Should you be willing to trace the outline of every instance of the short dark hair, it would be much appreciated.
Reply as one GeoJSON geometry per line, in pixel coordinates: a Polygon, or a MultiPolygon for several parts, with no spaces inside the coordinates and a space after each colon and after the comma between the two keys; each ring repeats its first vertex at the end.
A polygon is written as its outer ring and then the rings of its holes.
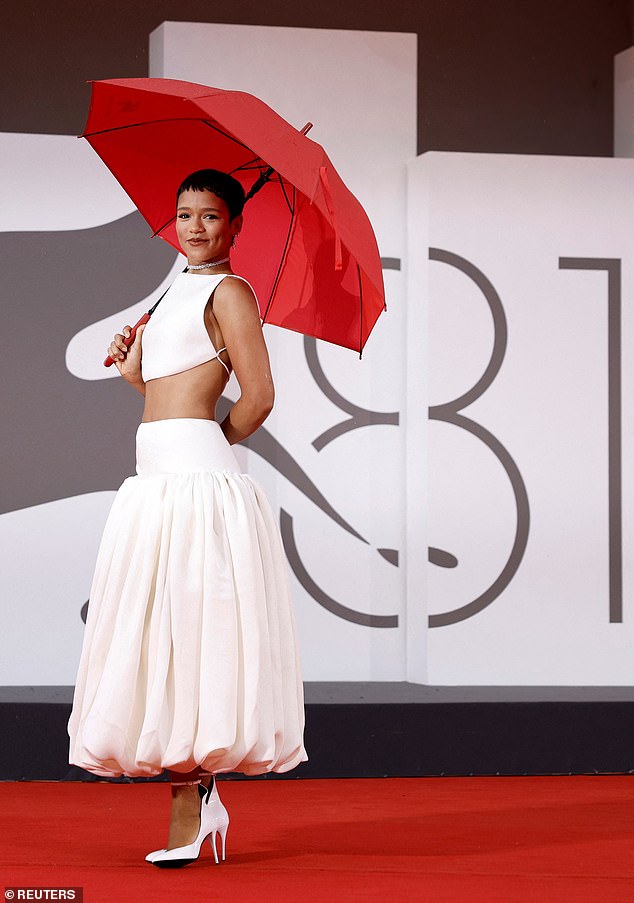
{"type": "Polygon", "coordinates": [[[224,200],[227,205],[231,221],[242,213],[245,202],[245,192],[240,182],[229,174],[213,169],[202,169],[188,175],[177,189],[176,203],[183,192],[189,190],[200,191],[207,190],[224,200]]]}

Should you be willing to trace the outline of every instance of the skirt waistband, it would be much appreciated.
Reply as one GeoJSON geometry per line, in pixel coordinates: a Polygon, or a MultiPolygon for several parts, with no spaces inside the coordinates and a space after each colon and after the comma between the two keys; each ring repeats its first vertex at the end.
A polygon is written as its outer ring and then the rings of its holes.
{"type": "Polygon", "coordinates": [[[136,473],[140,476],[162,473],[187,473],[221,471],[240,472],[240,467],[233,451],[217,421],[198,418],[173,418],[139,423],[136,435],[136,473]]]}

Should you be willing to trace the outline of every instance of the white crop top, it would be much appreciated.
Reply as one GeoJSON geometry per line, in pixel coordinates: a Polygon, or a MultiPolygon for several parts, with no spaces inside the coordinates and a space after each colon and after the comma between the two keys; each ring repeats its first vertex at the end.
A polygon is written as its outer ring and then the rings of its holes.
{"type": "Polygon", "coordinates": [[[143,332],[142,341],[141,373],[144,382],[154,379],[183,372],[215,358],[222,364],[230,375],[230,369],[218,355],[227,348],[216,350],[207,331],[204,320],[205,305],[221,281],[229,274],[199,275],[180,272],[150,318],[143,332]]]}

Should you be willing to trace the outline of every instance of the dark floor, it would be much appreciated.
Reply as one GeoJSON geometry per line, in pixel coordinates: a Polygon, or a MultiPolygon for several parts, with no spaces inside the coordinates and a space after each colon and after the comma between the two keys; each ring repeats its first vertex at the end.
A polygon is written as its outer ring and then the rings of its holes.
{"type": "MultiPolygon", "coordinates": [[[[305,699],[307,704],[360,704],[463,703],[536,702],[609,702],[634,701],[634,686],[432,686],[401,682],[305,682],[305,699]]],[[[74,687],[70,686],[0,686],[0,703],[47,703],[72,703],[74,687]]]]}

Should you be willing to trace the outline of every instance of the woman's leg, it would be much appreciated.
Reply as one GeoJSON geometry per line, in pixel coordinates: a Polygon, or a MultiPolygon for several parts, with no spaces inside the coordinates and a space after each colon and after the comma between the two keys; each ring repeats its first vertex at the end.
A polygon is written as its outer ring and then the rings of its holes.
{"type": "Polygon", "coordinates": [[[169,770],[169,774],[171,785],[171,805],[170,820],[167,849],[171,849],[192,843],[198,833],[200,825],[200,797],[197,785],[201,782],[200,769],[196,768],[192,771],[186,773],[169,770]]]}
{"type": "Polygon", "coordinates": [[[182,772],[169,770],[168,773],[172,786],[177,786],[192,785],[200,783],[201,775],[201,768],[197,767],[189,772],[182,772]]]}
{"type": "Polygon", "coordinates": [[[213,778],[213,773],[205,771],[201,769],[200,772],[200,782],[207,790],[213,778]]]}

